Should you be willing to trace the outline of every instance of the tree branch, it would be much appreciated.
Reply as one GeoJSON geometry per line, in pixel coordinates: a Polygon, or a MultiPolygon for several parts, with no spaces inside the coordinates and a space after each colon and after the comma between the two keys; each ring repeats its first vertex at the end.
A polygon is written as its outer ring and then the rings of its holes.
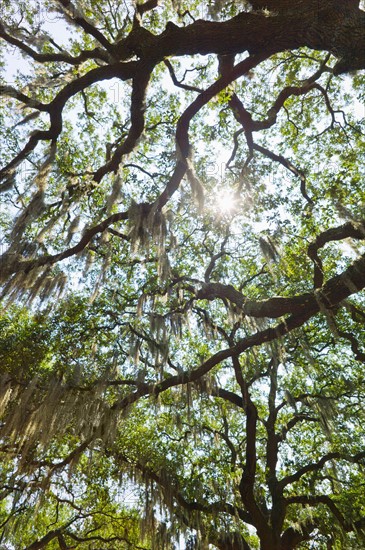
{"type": "Polygon", "coordinates": [[[310,463],[300,469],[295,473],[291,475],[286,476],[279,481],[279,487],[282,491],[287,485],[292,484],[298,481],[305,475],[310,472],[318,471],[329,461],[336,459],[344,460],[344,461],[356,464],[361,462],[365,457],[365,452],[361,452],[357,454],[352,456],[345,453],[337,452],[333,452],[325,455],[317,462],[310,463]]]}

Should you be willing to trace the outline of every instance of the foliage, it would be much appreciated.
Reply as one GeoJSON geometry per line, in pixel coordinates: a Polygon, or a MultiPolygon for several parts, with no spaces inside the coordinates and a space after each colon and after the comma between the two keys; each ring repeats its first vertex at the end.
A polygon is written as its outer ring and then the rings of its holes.
{"type": "Polygon", "coordinates": [[[364,547],[364,318],[365,257],[364,252],[364,120],[365,16],[363,3],[307,0],[147,2],[36,0],[5,3],[0,9],[1,196],[0,439],[0,548],[189,550],[215,548],[225,550],[358,549],[364,547]]]}

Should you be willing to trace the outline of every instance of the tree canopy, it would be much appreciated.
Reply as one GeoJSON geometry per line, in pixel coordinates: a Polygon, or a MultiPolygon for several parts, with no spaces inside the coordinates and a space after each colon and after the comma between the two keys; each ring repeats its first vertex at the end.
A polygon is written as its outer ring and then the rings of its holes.
{"type": "Polygon", "coordinates": [[[0,132],[1,136],[0,207],[0,359],[0,547],[6,549],[283,550],[306,549],[357,550],[365,545],[364,411],[365,315],[364,191],[365,3],[353,0],[212,0],[205,2],[178,0],[16,0],[3,0],[0,10],[0,132]]]}

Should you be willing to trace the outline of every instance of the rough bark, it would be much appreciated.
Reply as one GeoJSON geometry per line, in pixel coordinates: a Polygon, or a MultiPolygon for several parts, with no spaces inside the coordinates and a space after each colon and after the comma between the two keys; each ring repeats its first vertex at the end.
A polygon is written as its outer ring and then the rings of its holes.
{"type": "Polygon", "coordinates": [[[268,56],[281,51],[303,47],[330,52],[340,58],[334,70],[338,73],[365,68],[365,13],[359,9],[357,2],[343,2],[328,1],[319,3],[315,0],[307,2],[269,2],[269,12],[259,10],[251,13],[242,13],[230,20],[223,22],[211,22],[199,20],[183,28],[170,24],[161,35],[156,36],[141,28],[135,30],[126,39],[115,46],[115,55],[120,59],[127,59],[134,53],[143,58],[155,59],[156,63],[166,56],[175,56],[213,53],[218,54],[233,54],[247,51],[251,54],[264,54],[268,56]]]}

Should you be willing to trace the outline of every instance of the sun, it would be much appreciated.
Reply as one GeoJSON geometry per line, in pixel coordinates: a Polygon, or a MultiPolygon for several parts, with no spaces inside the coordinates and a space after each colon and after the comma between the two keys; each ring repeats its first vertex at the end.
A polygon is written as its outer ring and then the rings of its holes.
{"type": "Polygon", "coordinates": [[[234,194],[231,190],[224,190],[216,194],[216,207],[218,211],[221,215],[229,215],[234,213],[237,208],[237,200],[234,194]]]}

